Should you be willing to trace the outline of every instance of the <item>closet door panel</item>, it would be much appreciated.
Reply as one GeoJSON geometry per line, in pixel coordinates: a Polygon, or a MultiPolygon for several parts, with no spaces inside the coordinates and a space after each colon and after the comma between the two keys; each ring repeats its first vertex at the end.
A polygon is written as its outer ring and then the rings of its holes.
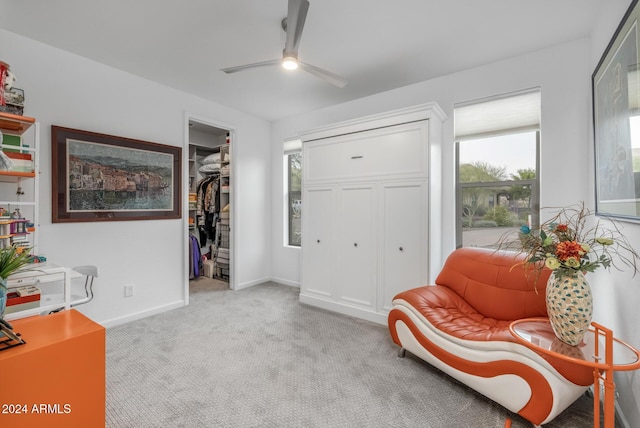
{"type": "Polygon", "coordinates": [[[339,191],[339,215],[338,222],[340,226],[337,240],[339,251],[339,271],[340,283],[338,293],[339,299],[350,304],[371,308],[375,306],[376,272],[376,233],[375,228],[377,216],[375,198],[375,188],[370,184],[359,186],[342,186],[339,191]]]}
{"type": "Polygon", "coordinates": [[[336,282],[334,276],[336,260],[333,254],[333,241],[334,191],[330,186],[322,188],[306,188],[303,195],[303,209],[304,217],[302,238],[303,268],[303,277],[302,288],[305,292],[328,298],[333,296],[336,282]]]}
{"type": "Polygon", "coordinates": [[[428,280],[427,233],[428,218],[426,182],[394,183],[383,183],[381,190],[382,236],[379,253],[381,258],[381,283],[378,306],[381,310],[390,311],[392,304],[392,299],[401,291],[425,285],[428,280]]]}
{"type": "Polygon", "coordinates": [[[342,180],[355,178],[376,177],[392,177],[412,175],[419,175],[423,176],[427,174],[428,155],[425,142],[427,138],[427,121],[418,122],[371,130],[305,143],[304,164],[304,170],[305,180],[342,180]]]}

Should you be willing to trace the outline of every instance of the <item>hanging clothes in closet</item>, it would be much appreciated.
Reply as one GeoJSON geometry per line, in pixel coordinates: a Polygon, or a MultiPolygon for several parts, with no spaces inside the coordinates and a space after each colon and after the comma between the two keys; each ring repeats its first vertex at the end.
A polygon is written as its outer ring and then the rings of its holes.
{"type": "Polygon", "coordinates": [[[200,249],[200,244],[196,236],[190,235],[189,238],[189,279],[193,279],[199,277],[202,266],[202,261],[200,249]]]}
{"type": "Polygon", "coordinates": [[[197,223],[201,242],[206,242],[215,238],[216,234],[216,225],[220,210],[220,177],[219,173],[215,173],[201,180],[197,186],[198,191],[197,214],[197,223]]]}

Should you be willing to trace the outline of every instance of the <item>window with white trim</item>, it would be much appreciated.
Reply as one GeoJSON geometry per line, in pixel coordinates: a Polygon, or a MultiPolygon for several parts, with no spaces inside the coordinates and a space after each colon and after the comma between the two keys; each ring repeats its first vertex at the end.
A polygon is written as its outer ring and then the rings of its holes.
{"type": "Polygon", "coordinates": [[[540,90],[527,91],[454,106],[456,150],[456,201],[457,208],[456,247],[479,247],[494,248],[504,234],[518,230],[523,224],[533,228],[539,224],[539,158],[540,135],[540,90]]]}

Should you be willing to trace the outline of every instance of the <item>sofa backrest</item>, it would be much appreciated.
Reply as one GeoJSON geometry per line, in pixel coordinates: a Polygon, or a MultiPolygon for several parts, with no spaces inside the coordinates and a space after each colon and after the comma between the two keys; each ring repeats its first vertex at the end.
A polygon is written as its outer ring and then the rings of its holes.
{"type": "Polygon", "coordinates": [[[459,248],[449,255],[442,270],[436,279],[436,284],[448,287],[461,297],[482,315],[499,320],[513,320],[531,317],[547,316],[545,301],[546,284],[551,271],[545,268],[539,275],[532,269],[526,267],[522,263],[525,259],[525,255],[504,251],[499,251],[476,248],[459,248]]]}

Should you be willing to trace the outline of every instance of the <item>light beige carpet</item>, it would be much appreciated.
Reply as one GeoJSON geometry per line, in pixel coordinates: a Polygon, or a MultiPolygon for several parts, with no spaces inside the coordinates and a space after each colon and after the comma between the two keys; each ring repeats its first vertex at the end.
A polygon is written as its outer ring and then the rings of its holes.
{"type": "Polygon", "coordinates": [[[214,278],[210,278],[203,276],[197,278],[189,281],[189,287],[191,293],[196,292],[205,291],[214,291],[227,290],[229,289],[229,285],[228,281],[226,281],[214,278]]]}
{"type": "MultiPolygon", "coordinates": [[[[107,427],[234,427],[314,428],[341,427],[502,428],[507,417],[513,418],[513,428],[532,428],[529,423],[410,354],[405,358],[397,358],[397,347],[392,341],[386,327],[304,305],[298,301],[298,288],[268,283],[237,291],[226,290],[214,291],[198,281],[198,285],[192,289],[189,306],[112,328],[107,330],[107,427]]],[[[587,397],[582,397],[544,428],[582,428],[591,426],[591,400],[587,397]]]]}

